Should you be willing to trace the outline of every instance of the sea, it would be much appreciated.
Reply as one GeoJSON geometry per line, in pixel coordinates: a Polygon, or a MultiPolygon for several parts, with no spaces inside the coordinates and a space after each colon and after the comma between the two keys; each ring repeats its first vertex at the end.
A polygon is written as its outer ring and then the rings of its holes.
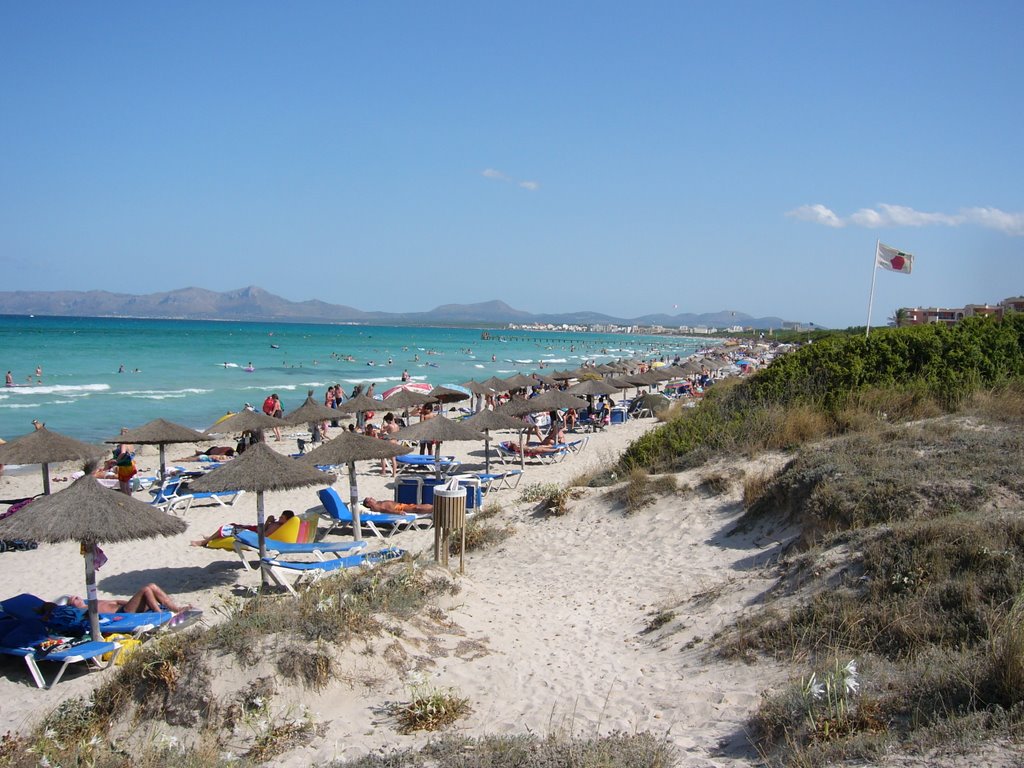
{"type": "Polygon", "coordinates": [[[45,423],[48,429],[92,443],[114,438],[122,426],[136,427],[159,417],[203,431],[220,417],[249,403],[259,408],[267,394],[278,393],[286,412],[301,405],[310,389],[321,403],[327,386],[340,383],[348,394],[356,384],[376,383],[377,394],[399,384],[405,370],[413,381],[434,385],[461,384],[465,381],[574,368],[590,360],[598,364],[622,358],[670,359],[688,356],[709,345],[709,340],[683,337],[545,331],[426,327],[34,316],[0,316],[0,370],[11,372],[15,386],[0,388],[0,436],[7,440],[31,431],[33,418],[45,423]]]}

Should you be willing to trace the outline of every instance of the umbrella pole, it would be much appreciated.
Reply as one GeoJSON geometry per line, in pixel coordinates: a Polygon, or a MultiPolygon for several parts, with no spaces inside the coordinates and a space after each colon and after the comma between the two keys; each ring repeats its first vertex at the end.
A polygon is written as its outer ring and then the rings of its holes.
{"type": "Polygon", "coordinates": [[[262,562],[266,555],[265,513],[264,500],[264,494],[260,490],[257,494],[257,523],[259,550],[259,554],[261,562],[261,582],[265,585],[267,582],[266,573],[262,566],[262,562]]]}
{"type": "Polygon", "coordinates": [[[519,439],[521,471],[525,472],[525,457],[524,434],[524,430],[520,430],[519,439]]]}
{"type": "Polygon", "coordinates": [[[434,447],[435,469],[437,478],[439,482],[443,479],[443,474],[441,466],[440,453],[441,455],[440,441],[434,441],[434,447]]]}
{"type": "Polygon", "coordinates": [[[165,443],[160,443],[159,446],[160,475],[160,480],[163,481],[166,477],[165,443]]]}
{"type": "Polygon", "coordinates": [[[48,463],[41,463],[42,472],[43,488],[43,492],[46,496],[50,494],[50,481],[49,476],[48,463]]]}
{"type": "Polygon", "coordinates": [[[349,461],[348,466],[350,489],[350,509],[353,520],[353,540],[357,541],[361,540],[361,527],[358,489],[356,475],[356,467],[354,461],[349,461]]]}
{"type": "Polygon", "coordinates": [[[95,543],[83,543],[85,566],[85,572],[87,592],[87,609],[91,633],[93,641],[103,641],[99,625],[98,614],[98,604],[95,569],[95,543]]]}
{"type": "Polygon", "coordinates": [[[485,440],[485,474],[490,474],[489,465],[489,430],[484,430],[485,440]]]}

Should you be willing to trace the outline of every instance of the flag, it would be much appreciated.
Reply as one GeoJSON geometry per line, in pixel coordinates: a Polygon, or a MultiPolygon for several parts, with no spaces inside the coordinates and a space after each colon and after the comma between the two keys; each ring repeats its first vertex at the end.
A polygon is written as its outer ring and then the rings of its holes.
{"type": "Polygon", "coordinates": [[[888,270],[910,274],[912,270],[914,258],[912,254],[906,253],[885,245],[878,242],[876,250],[876,265],[888,270]]]}

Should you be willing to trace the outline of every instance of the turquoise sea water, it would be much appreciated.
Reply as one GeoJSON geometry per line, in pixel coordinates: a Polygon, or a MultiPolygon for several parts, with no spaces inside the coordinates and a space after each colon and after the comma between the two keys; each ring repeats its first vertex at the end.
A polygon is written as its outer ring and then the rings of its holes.
{"type": "Polygon", "coordinates": [[[493,338],[483,341],[479,329],[51,317],[7,317],[0,317],[0,370],[11,370],[16,387],[0,389],[0,436],[9,439],[30,431],[33,417],[45,422],[50,429],[90,442],[113,437],[121,426],[135,427],[159,417],[204,430],[228,410],[237,411],[247,401],[258,407],[269,393],[278,392],[287,411],[300,405],[311,387],[320,403],[327,385],[340,382],[348,393],[356,383],[377,382],[378,393],[399,382],[405,368],[415,380],[437,385],[491,377],[577,367],[585,360],[607,361],[623,357],[683,357],[706,345],[708,341],[675,337],[524,331],[489,331],[493,338]],[[34,374],[38,365],[43,369],[41,378],[34,374]]]}

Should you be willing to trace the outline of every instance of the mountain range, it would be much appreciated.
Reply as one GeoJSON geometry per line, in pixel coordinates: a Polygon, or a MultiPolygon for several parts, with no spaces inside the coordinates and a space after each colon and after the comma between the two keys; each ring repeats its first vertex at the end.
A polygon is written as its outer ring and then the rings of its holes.
{"type": "Polygon", "coordinates": [[[181,319],[375,324],[384,325],[443,325],[500,326],[510,323],[522,324],[539,323],[583,325],[602,324],[678,327],[683,326],[781,328],[785,321],[778,317],[755,318],[742,312],[726,310],[712,313],[651,314],[633,318],[621,318],[596,312],[584,311],[553,314],[535,314],[516,309],[499,300],[468,304],[444,304],[429,311],[403,313],[371,311],[315,300],[296,302],[285,299],[256,286],[220,292],[193,287],[143,295],[122,294],[103,291],[29,291],[0,292],[0,314],[181,319]]]}

